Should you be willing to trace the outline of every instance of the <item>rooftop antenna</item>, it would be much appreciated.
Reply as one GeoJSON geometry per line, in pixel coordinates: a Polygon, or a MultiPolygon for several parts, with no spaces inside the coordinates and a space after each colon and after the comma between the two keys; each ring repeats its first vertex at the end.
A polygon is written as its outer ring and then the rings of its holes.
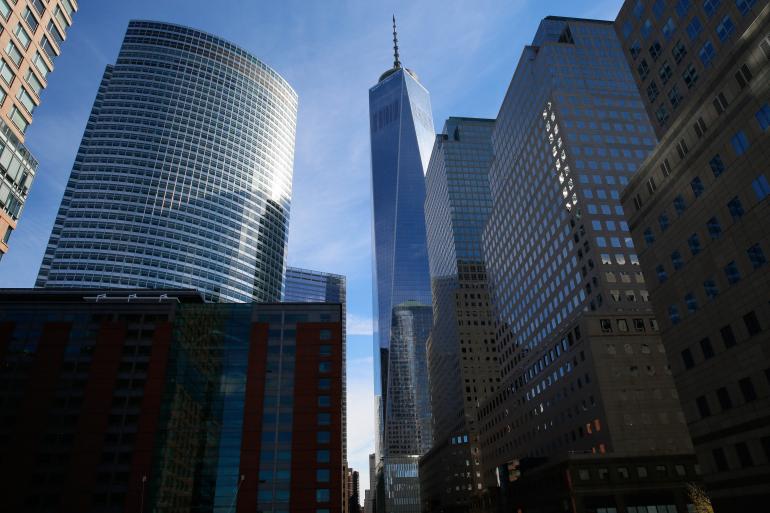
{"type": "Polygon", "coordinates": [[[399,60],[398,43],[396,25],[395,15],[393,15],[393,32],[394,54],[394,68],[400,68],[401,64],[399,60]]]}

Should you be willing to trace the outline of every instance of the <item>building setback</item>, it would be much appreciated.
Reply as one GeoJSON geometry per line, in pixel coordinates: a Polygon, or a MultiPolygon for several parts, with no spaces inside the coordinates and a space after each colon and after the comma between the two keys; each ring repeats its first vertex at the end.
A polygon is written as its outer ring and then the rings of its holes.
{"type": "Polygon", "coordinates": [[[47,85],[48,76],[53,69],[54,61],[58,57],[78,6],[76,0],[51,0],[47,2],[26,0],[0,0],[0,46],[6,50],[0,64],[0,148],[0,260],[8,250],[9,241],[21,214],[39,163],[24,145],[25,133],[32,120],[32,114],[40,103],[43,90],[47,85]]]}
{"type": "Polygon", "coordinates": [[[280,301],[285,265],[293,167],[297,96],[289,84],[274,71],[247,52],[213,35],[177,25],[148,21],[130,21],[116,64],[106,67],[54,225],[37,280],[37,287],[192,288],[200,291],[208,302],[280,301]]]}
{"type": "Polygon", "coordinates": [[[431,446],[431,417],[426,356],[426,346],[432,323],[431,293],[424,216],[425,186],[424,177],[435,135],[428,92],[418,80],[414,72],[402,66],[399,60],[394,19],[394,64],[369,91],[373,224],[373,295],[375,318],[374,330],[375,445],[381,479],[376,495],[378,512],[419,512],[418,458],[431,446]]]}
{"type": "Polygon", "coordinates": [[[288,511],[299,512],[338,511],[343,498],[342,467],[342,354],[341,305],[337,304],[205,304],[197,292],[180,290],[114,290],[73,289],[67,290],[0,290],[0,400],[3,404],[0,445],[4,507],[13,511],[288,511]]]}
{"type": "MultiPolygon", "coordinates": [[[[499,389],[480,408],[483,479],[492,488],[506,481],[507,468],[528,460],[527,469],[514,478],[522,491],[538,480],[530,462],[539,457],[556,464],[574,453],[586,452],[600,459],[608,455],[672,458],[690,462],[692,449],[674,384],[648,299],[647,287],[619,200],[620,192],[655,145],[655,137],[626,66],[611,22],[547,16],[541,23],[531,45],[525,48],[498,115],[493,136],[494,159],[489,173],[493,205],[484,235],[484,252],[498,323],[497,336],[502,381],[499,389]]],[[[675,495],[651,496],[646,489],[626,489],[621,498],[602,492],[593,496],[571,495],[576,511],[622,507],[618,500],[635,506],[676,504],[675,495]]],[[[683,492],[685,479],[678,476],[678,489],[683,492]]]]}
{"type": "Polygon", "coordinates": [[[433,326],[428,345],[429,374],[433,417],[433,447],[420,461],[421,499],[424,511],[468,511],[473,495],[481,493],[482,486],[477,408],[499,385],[500,377],[495,338],[495,324],[488,291],[481,239],[491,205],[488,174],[492,158],[491,137],[495,120],[452,117],[447,120],[441,133],[436,138],[427,172],[425,210],[433,302],[433,326]]]}
{"type": "Polygon", "coordinates": [[[625,55],[660,142],[626,188],[621,198],[652,298],[688,426],[715,510],[726,513],[752,510],[770,500],[770,278],[770,169],[770,31],[770,6],[767,1],[641,2],[626,1],[615,22],[625,55]]]}

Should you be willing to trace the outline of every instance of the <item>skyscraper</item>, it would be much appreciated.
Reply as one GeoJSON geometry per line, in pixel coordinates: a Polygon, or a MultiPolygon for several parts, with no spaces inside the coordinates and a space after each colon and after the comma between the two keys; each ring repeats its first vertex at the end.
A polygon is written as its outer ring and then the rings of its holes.
{"type": "Polygon", "coordinates": [[[625,55],[660,143],[628,185],[621,198],[648,285],[689,428],[715,510],[728,513],[751,510],[770,501],[770,305],[767,298],[770,287],[770,144],[770,7],[769,1],[738,0],[694,2],[625,2],[615,23],[625,55]]]}
{"type": "Polygon", "coordinates": [[[0,63],[0,155],[0,260],[7,251],[10,238],[20,216],[39,163],[24,145],[25,133],[32,120],[32,114],[40,103],[42,93],[56,58],[61,52],[61,48],[74,15],[78,8],[76,0],[52,0],[48,2],[25,0],[16,1],[0,0],[0,45],[6,52],[0,63]]]}
{"type": "Polygon", "coordinates": [[[378,465],[382,465],[385,488],[380,490],[386,498],[385,511],[419,511],[417,458],[430,447],[430,406],[427,386],[426,343],[432,322],[430,285],[423,206],[425,198],[424,176],[435,136],[428,91],[420,84],[415,73],[403,67],[399,59],[394,19],[394,64],[369,91],[373,210],[374,281],[373,288],[375,319],[374,347],[377,430],[375,437],[378,465]]]}
{"type": "MultiPolygon", "coordinates": [[[[502,376],[501,388],[480,408],[483,477],[493,483],[507,466],[526,458],[570,459],[576,451],[600,455],[615,453],[626,456],[680,455],[691,460],[692,447],[650,305],[646,286],[619,199],[621,190],[655,145],[655,137],[624,59],[611,22],[547,16],[541,23],[531,45],[525,48],[499,112],[493,136],[494,159],[489,173],[493,205],[484,234],[484,251],[498,323],[497,336],[502,376]]],[[[614,498],[598,498],[595,507],[613,507],[614,498]]]]}
{"type": "Polygon", "coordinates": [[[429,374],[433,420],[433,448],[420,460],[421,499],[424,511],[467,511],[474,495],[482,490],[477,406],[496,390],[500,380],[493,311],[491,307],[482,252],[482,235],[492,204],[488,175],[493,156],[491,139],[495,120],[452,117],[447,120],[441,133],[436,138],[427,173],[425,210],[433,301],[433,325],[428,347],[429,374]]]}
{"type": "Polygon", "coordinates": [[[215,36],[177,25],[148,21],[130,21],[116,64],[107,66],[70,176],[38,276],[37,287],[73,287],[196,288],[210,301],[280,301],[285,260],[292,182],[297,95],[283,78],[249,53],[215,36]]]}

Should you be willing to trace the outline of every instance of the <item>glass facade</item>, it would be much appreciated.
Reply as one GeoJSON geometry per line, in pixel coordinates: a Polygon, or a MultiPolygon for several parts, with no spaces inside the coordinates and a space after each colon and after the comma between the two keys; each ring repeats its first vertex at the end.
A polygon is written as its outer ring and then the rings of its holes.
{"type": "MultiPolygon", "coordinates": [[[[426,344],[432,323],[430,282],[424,219],[425,184],[424,177],[435,136],[428,91],[419,83],[415,75],[397,62],[369,92],[373,207],[374,306],[375,314],[374,344],[377,429],[375,440],[378,459],[385,462],[384,469],[403,467],[402,463],[389,466],[387,460],[389,456],[424,454],[430,448],[430,407],[427,381],[426,344]]],[[[392,488],[387,483],[395,482],[385,476],[388,511],[419,511],[419,496],[405,494],[405,489],[416,490],[418,486],[392,488]]],[[[413,473],[416,479],[417,470],[415,457],[413,473]]]]}
{"type": "Polygon", "coordinates": [[[208,301],[278,301],[281,295],[290,208],[297,106],[297,95],[279,75],[245,51],[214,36],[177,25],[145,21],[130,21],[116,64],[106,68],[65,192],[39,273],[37,287],[133,287],[137,288],[184,287],[200,290],[208,301]]]}

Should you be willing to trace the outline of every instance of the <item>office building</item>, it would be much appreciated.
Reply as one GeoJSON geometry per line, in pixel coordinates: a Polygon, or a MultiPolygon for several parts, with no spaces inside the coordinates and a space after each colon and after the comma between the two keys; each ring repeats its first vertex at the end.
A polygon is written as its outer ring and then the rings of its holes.
{"type": "Polygon", "coordinates": [[[427,451],[431,443],[431,421],[427,374],[426,344],[432,323],[431,293],[423,206],[425,198],[424,176],[435,136],[429,94],[412,71],[402,66],[399,58],[394,19],[394,66],[380,76],[378,83],[369,90],[369,99],[373,208],[373,292],[375,319],[374,340],[376,416],[375,451],[384,474],[377,496],[386,502],[383,511],[378,499],[377,511],[398,512],[419,511],[419,487],[417,479],[417,458],[427,451]]]}
{"type": "Polygon", "coordinates": [[[54,68],[54,62],[61,50],[78,5],[75,0],[52,0],[45,2],[38,0],[0,0],[0,46],[5,50],[0,65],[0,155],[0,259],[8,250],[8,244],[21,214],[38,166],[38,162],[24,144],[26,130],[32,121],[33,112],[40,103],[43,90],[47,85],[48,76],[54,68]]]}
{"type": "Polygon", "coordinates": [[[177,25],[148,21],[130,21],[116,64],[106,67],[43,259],[36,286],[58,288],[191,288],[201,291],[208,302],[280,301],[285,265],[293,166],[297,95],[283,78],[249,53],[213,35],[177,25]]]}
{"type": "Polygon", "coordinates": [[[490,301],[482,252],[482,235],[491,207],[488,171],[492,160],[492,136],[495,120],[452,117],[447,120],[441,133],[436,138],[427,172],[425,210],[433,302],[433,326],[428,345],[429,376],[433,417],[433,447],[420,461],[421,499],[424,511],[467,511],[473,496],[483,490],[476,409],[499,385],[500,377],[495,336],[495,323],[490,301]]]}
{"type": "MultiPolygon", "coordinates": [[[[657,142],[627,66],[611,22],[554,17],[543,19],[531,44],[525,48],[501,106],[492,136],[494,159],[489,173],[493,207],[482,239],[493,302],[498,317],[497,336],[502,381],[499,389],[480,408],[483,479],[492,487],[499,481],[500,467],[529,458],[544,458],[555,464],[574,452],[586,452],[602,459],[606,454],[691,458],[692,447],[655,320],[650,309],[648,292],[620,202],[620,192],[657,142]]],[[[592,507],[620,508],[612,497],[598,497],[592,507]]],[[[535,475],[529,470],[517,478],[517,486],[526,488],[535,475]]],[[[640,502],[659,500],[640,492],[640,502]]]]}
{"type": "Polygon", "coordinates": [[[342,353],[341,308],[339,304],[206,304],[199,293],[188,290],[77,289],[61,290],[0,290],[0,381],[9,385],[2,388],[3,419],[0,425],[0,447],[4,509],[11,511],[238,511],[289,511],[296,512],[341,511],[343,501],[342,466],[342,353]]]}
{"type": "Polygon", "coordinates": [[[629,183],[621,198],[649,289],[690,432],[716,512],[747,511],[770,501],[770,314],[768,295],[770,288],[770,171],[767,166],[770,155],[770,8],[767,1],[744,0],[692,2],[679,0],[675,2],[625,2],[615,24],[626,58],[660,142],[629,183]]]}
{"type": "MultiPolygon", "coordinates": [[[[287,303],[303,303],[307,302],[326,303],[338,303],[342,305],[342,334],[343,342],[342,349],[343,361],[346,362],[346,350],[347,346],[346,333],[346,276],[292,267],[287,267],[284,279],[283,301],[287,303]]],[[[342,428],[343,432],[343,465],[342,472],[346,473],[348,468],[347,453],[347,398],[346,379],[343,380],[342,406],[343,416],[342,428]]],[[[350,491],[347,487],[348,479],[343,479],[346,486],[346,495],[350,491]]],[[[346,368],[344,365],[342,370],[343,378],[346,378],[346,368]]],[[[343,505],[343,511],[347,511],[348,502],[343,505]]]]}

